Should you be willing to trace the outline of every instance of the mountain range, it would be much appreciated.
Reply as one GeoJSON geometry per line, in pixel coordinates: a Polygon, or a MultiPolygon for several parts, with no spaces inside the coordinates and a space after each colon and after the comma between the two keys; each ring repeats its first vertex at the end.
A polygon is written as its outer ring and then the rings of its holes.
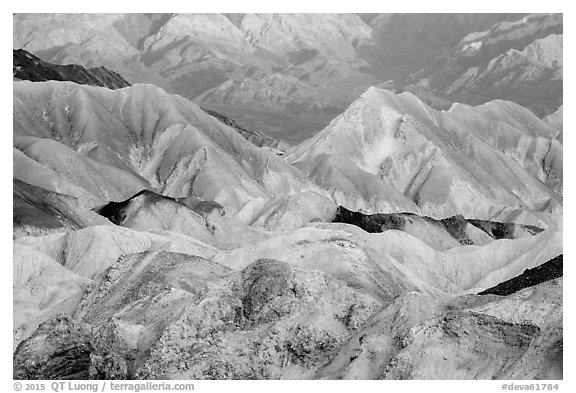
{"type": "Polygon", "coordinates": [[[47,62],[79,64],[86,67],[103,66],[118,72],[132,84],[146,82],[193,100],[202,106],[233,118],[243,127],[296,143],[319,131],[370,86],[393,88],[395,92],[411,91],[438,109],[444,109],[454,102],[476,105],[498,98],[515,101],[542,117],[554,112],[562,102],[562,15],[491,14],[161,14],[16,14],[14,18],[13,48],[28,50],[47,62]]]}
{"type": "Polygon", "coordinates": [[[559,15],[238,14],[176,15],[14,14],[13,120],[13,377],[23,379],[563,379],[563,198],[562,19],[559,15]]]}

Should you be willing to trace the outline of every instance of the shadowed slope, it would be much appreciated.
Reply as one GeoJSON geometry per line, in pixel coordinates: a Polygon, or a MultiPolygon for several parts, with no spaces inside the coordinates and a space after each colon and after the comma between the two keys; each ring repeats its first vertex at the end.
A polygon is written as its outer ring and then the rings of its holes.
{"type": "Polygon", "coordinates": [[[368,215],[351,211],[339,205],[333,221],[355,225],[370,233],[377,233],[389,230],[399,230],[410,234],[422,240],[437,249],[442,250],[461,245],[484,245],[495,239],[512,239],[530,236],[540,233],[543,229],[535,227],[509,223],[503,223],[483,220],[467,219],[461,216],[454,216],[439,220],[428,217],[424,217],[409,213],[378,214],[368,215]]]}
{"type": "Polygon", "coordinates": [[[525,288],[540,284],[540,283],[555,279],[563,276],[563,255],[559,255],[559,256],[543,264],[531,269],[527,269],[520,275],[501,283],[494,287],[485,290],[479,293],[479,295],[485,295],[492,294],[506,296],[514,293],[525,288]]]}
{"type": "Polygon", "coordinates": [[[44,61],[23,49],[13,50],[13,74],[14,78],[38,82],[51,80],[60,81],[69,81],[81,84],[106,87],[112,89],[117,89],[130,86],[130,84],[120,75],[103,67],[91,68],[87,69],[81,66],[73,64],[62,65],[49,63],[44,61]]]}
{"type": "Polygon", "coordinates": [[[13,217],[14,235],[18,237],[33,234],[40,234],[52,232],[68,232],[92,225],[100,225],[111,224],[104,218],[99,216],[79,202],[77,198],[68,195],[60,194],[13,179],[13,217]]]}

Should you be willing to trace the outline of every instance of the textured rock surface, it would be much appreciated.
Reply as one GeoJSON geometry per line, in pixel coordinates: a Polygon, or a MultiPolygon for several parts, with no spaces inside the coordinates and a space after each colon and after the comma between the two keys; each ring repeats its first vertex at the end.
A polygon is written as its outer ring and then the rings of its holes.
{"type": "Polygon", "coordinates": [[[79,379],[84,380],[89,378],[90,356],[93,350],[90,342],[92,338],[90,330],[83,325],[74,321],[68,317],[60,317],[56,316],[43,323],[26,342],[19,345],[14,354],[14,379],[45,379],[50,380],[57,379],[72,380],[79,379]]]}
{"type": "Polygon", "coordinates": [[[194,104],[150,85],[138,85],[116,91],[101,88],[57,82],[34,83],[23,81],[15,82],[14,129],[15,178],[40,187],[85,199],[92,197],[91,205],[102,205],[106,202],[124,200],[145,189],[173,198],[184,198],[191,196],[220,203],[232,217],[237,213],[243,222],[249,223],[262,216],[261,208],[276,195],[297,195],[302,192],[315,192],[319,197],[314,200],[319,212],[332,205],[325,192],[271,150],[258,148],[247,141],[233,129],[207,114],[194,104]]]}
{"type": "Polygon", "coordinates": [[[370,88],[342,114],[337,117],[318,135],[289,150],[287,160],[309,174],[311,178],[330,192],[337,203],[351,210],[372,213],[389,213],[410,212],[438,218],[445,218],[458,214],[471,218],[507,222],[511,221],[545,227],[555,220],[547,222],[545,217],[550,213],[560,215],[562,211],[562,144],[555,138],[559,131],[550,127],[527,110],[511,102],[495,101],[478,107],[456,104],[448,111],[436,111],[410,93],[395,94],[387,90],[370,88]]]}
{"type": "Polygon", "coordinates": [[[439,298],[412,292],[406,293],[387,306],[320,272],[306,272],[275,260],[260,260],[235,273],[202,259],[166,252],[137,254],[121,259],[92,288],[75,313],[80,322],[60,317],[43,324],[32,336],[19,345],[15,353],[15,376],[46,379],[84,377],[114,379],[146,378],[191,379],[359,378],[428,379],[513,378],[523,375],[529,378],[559,378],[562,374],[561,281],[556,280],[523,290],[509,297],[472,296],[439,298]],[[70,363],[71,356],[79,361],[70,363]]]}
{"type": "Polygon", "coordinates": [[[406,213],[378,214],[368,215],[351,211],[339,205],[333,221],[355,225],[370,233],[377,233],[389,230],[397,230],[406,232],[422,240],[431,246],[439,250],[445,250],[462,244],[467,245],[484,245],[495,239],[511,239],[530,236],[542,232],[542,228],[514,224],[472,219],[466,219],[461,216],[455,216],[439,220],[406,213]]]}
{"type": "Polygon", "coordinates": [[[400,297],[349,340],[317,376],[321,378],[374,379],[378,378],[401,379],[502,379],[510,378],[545,379],[559,378],[562,374],[562,293],[562,281],[555,280],[519,292],[509,297],[487,296],[468,296],[444,299],[432,298],[413,292],[400,297]],[[518,309],[527,314],[520,318],[514,316],[518,309]],[[526,365],[530,360],[536,362],[530,368],[526,365]]]}
{"type": "Polygon", "coordinates": [[[562,21],[559,15],[316,15],[238,14],[154,15],[14,15],[15,46],[22,42],[41,58],[60,63],[113,66],[130,81],[155,82],[163,88],[143,83],[117,90],[60,81],[14,81],[13,120],[13,377],[23,379],[563,379],[563,216],[563,107],[543,119],[514,102],[498,100],[475,106],[454,104],[435,90],[472,67],[484,66],[470,82],[470,92],[494,80],[485,97],[505,86],[513,96],[521,79],[541,114],[558,104],[555,85],[561,79],[562,21]],[[307,135],[304,123],[328,113],[336,114],[364,88],[382,81],[389,90],[371,88],[315,137],[287,150],[276,140],[246,129],[243,120],[252,118],[267,133],[262,121],[307,135]],[[203,108],[165,89],[212,102],[203,108]],[[242,117],[232,120],[218,108],[233,104],[242,117]],[[398,82],[413,83],[420,97],[391,90],[406,87],[398,82]],[[437,65],[438,54],[455,55],[457,67],[449,60],[437,65]],[[531,95],[532,83],[540,83],[543,91],[531,95]],[[421,78],[428,75],[435,84],[427,87],[421,78]]]}
{"type": "Polygon", "coordinates": [[[79,309],[79,318],[98,327],[95,332],[91,376],[110,379],[147,378],[276,378],[299,372],[311,372],[323,362],[333,349],[376,310],[377,302],[320,273],[304,272],[274,260],[260,260],[238,273],[227,274],[227,269],[204,260],[171,253],[145,253],[122,259],[99,281],[79,309]]]}
{"type": "Polygon", "coordinates": [[[18,180],[14,178],[13,183],[13,225],[15,237],[45,234],[52,232],[71,231],[92,225],[102,225],[111,224],[104,218],[100,217],[74,197],[52,192],[40,187],[36,187],[18,180]]]}

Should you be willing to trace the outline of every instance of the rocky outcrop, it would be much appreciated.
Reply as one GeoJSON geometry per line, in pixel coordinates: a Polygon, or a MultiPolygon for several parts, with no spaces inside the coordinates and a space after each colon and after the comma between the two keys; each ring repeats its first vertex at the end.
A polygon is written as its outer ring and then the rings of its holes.
{"type": "Polygon", "coordinates": [[[542,378],[559,378],[562,374],[561,281],[555,280],[523,290],[509,297],[471,295],[444,299],[409,291],[387,306],[336,278],[317,271],[304,271],[277,260],[261,259],[235,273],[201,258],[166,252],[146,252],[119,259],[92,287],[74,313],[74,317],[56,317],[41,325],[35,333],[20,344],[15,353],[14,378],[173,379],[298,379],[304,378],[467,379],[509,379],[519,375],[542,378]]]}
{"type": "Polygon", "coordinates": [[[451,312],[424,322],[412,328],[401,342],[401,348],[384,371],[383,379],[492,379],[496,376],[501,375],[519,361],[523,354],[527,352],[532,341],[541,333],[539,327],[529,324],[512,324],[490,316],[480,315],[473,312],[451,312]],[[434,353],[443,347],[441,359],[434,353]],[[502,353],[506,356],[498,356],[497,353],[502,353]]]}
{"type": "Polygon", "coordinates": [[[442,249],[454,247],[460,244],[465,245],[483,245],[495,239],[512,239],[535,235],[542,232],[541,228],[530,226],[508,223],[503,223],[483,220],[467,219],[459,215],[438,220],[428,217],[423,217],[410,213],[375,214],[369,215],[358,212],[351,211],[339,205],[333,221],[355,225],[370,233],[377,233],[389,230],[397,230],[407,232],[427,242],[438,249],[442,249]]]}
{"type": "Polygon", "coordinates": [[[375,317],[369,325],[359,331],[341,348],[339,352],[316,376],[326,379],[344,378],[357,379],[503,379],[511,378],[546,379],[559,378],[562,374],[562,280],[554,280],[522,291],[509,297],[489,296],[467,296],[441,300],[414,292],[406,293],[375,317]],[[532,367],[526,367],[533,360],[532,367]]]}
{"type": "Polygon", "coordinates": [[[119,89],[130,86],[130,83],[117,73],[109,70],[104,67],[90,68],[87,69],[82,66],[73,64],[62,65],[49,63],[44,61],[25,50],[21,49],[13,50],[13,74],[14,78],[33,81],[35,82],[52,80],[59,81],[70,81],[75,83],[82,84],[105,87],[112,89],[119,89]]]}
{"type": "Polygon", "coordinates": [[[555,279],[563,276],[563,255],[559,255],[551,260],[536,267],[531,269],[527,269],[520,275],[501,283],[494,287],[485,290],[479,293],[481,295],[486,295],[493,294],[503,296],[507,296],[525,288],[540,284],[540,283],[555,279]]]}
{"type": "Polygon", "coordinates": [[[231,379],[295,377],[299,373],[312,374],[350,334],[364,324],[378,307],[377,302],[320,273],[303,272],[279,261],[261,259],[238,273],[228,274],[224,267],[204,260],[171,253],[143,253],[120,259],[94,287],[79,308],[78,317],[93,327],[90,377],[112,379],[151,378],[231,379]]]}
{"type": "Polygon", "coordinates": [[[38,379],[51,380],[84,380],[89,379],[89,371],[93,349],[91,344],[92,334],[89,327],[66,316],[56,316],[43,323],[34,333],[31,337],[17,347],[14,356],[14,369],[13,378],[20,380],[34,380],[38,379]]]}

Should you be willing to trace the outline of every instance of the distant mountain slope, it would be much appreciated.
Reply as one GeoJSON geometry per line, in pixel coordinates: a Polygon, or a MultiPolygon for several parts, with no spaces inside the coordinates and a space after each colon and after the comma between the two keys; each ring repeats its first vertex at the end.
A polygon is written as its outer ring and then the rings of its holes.
{"type": "Polygon", "coordinates": [[[122,14],[15,14],[13,47],[27,50],[52,63],[74,63],[86,66],[103,65],[120,73],[133,83],[152,83],[168,91],[197,101],[201,106],[235,119],[241,127],[262,132],[295,144],[316,133],[371,85],[412,92],[437,108],[448,108],[454,101],[475,105],[496,99],[510,100],[528,107],[540,117],[554,112],[562,102],[562,15],[492,14],[122,14]]]}
{"type": "Polygon", "coordinates": [[[431,61],[402,82],[402,89],[425,95],[429,93],[449,102],[459,102],[476,105],[497,99],[513,101],[529,109],[539,116],[545,116],[557,110],[562,103],[563,79],[563,22],[562,15],[551,14],[549,15],[530,15],[516,21],[506,21],[498,23],[485,30],[468,34],[450,48],[440,53],[431,61]]]}
{"type": "MultiPolygon", "coordinates": [[[[333,115],[335,105],[339,111],[362,89],[357,89],[358,68],[366,64],[356,57],[354,47],[370,37],[370,28],[353,14],[108,14],[29,15],[19,14],[14,16],[14,48],[22,48],[35,53],[45,60],[56,63],[101,64],[113,68],[133,83],[153,83],[165,89],[192,99],[204,94],[202,104],[247,105],[252,109],[271,108],[284,112],[300,112],[317,113],[328,107],[333,115]],[[317,88],[320,83],[328,87],[322,89],[317,88]],[[326,84],[327,80],[343,82],[326,84]],[[240,86],[252,86],[247,91],[240,86]],[[319,107],[310,106],[314,101],[319,107]],[[229,84],[233,91],[225,89],[229,84]],[[71,33],[62,35],[61,30],[71,33]]],[[[272,131],[282,131],[264,118],[272,131]]],[[[241,124],[247,129],[260,129],[253,124],[241,124]]],[[[360,76],[361,81],[371,80],[370,76],[360,76]]]]}
{"type": "Polygon", "coordinates": [[[501,22],[520,20],[525,14],[469,13],[410,13],[406,14],[375,14],[361,15],[362,19],[372,28],[372,39],[359,48],[359,55],[374,67],[371,71],[382,81],[401,81],[413,73],[425,67],[439,55],[468,35],[479,31],[483,31],[501,22]]]}
{"type": "Polygon", "coordinates": [[[117,89],[130,86],[130,83],[120,75],[103,67],[91,68],[87,69],[79,65],[71,64],[64,65],[52,64],[44,61],[23,49],[13,50],[13,76],[18,79],[34,81],[45,81],[49,80],[62,81],[69,81],[81,84],[106,87],[112,89],[117,89]]]}
{"type": "MultiPolygon", "coordinates": [[[[111,89],[116,89],[131,86],[128,82],[117,73],[110,71],[103,67],[99,67],[87,69],[81,66],[73,64],[61,65],[48,63],[43,61],[29,52],[20,49],[13,51],[13,60],[14,78],[36,82],[52,80],[59,81],[68,81],[81,84],[107,87],[111,89]]],[[[288,147],[285,143],[277,139],[258,132],[248,130],[242,127],[232,119],[215,111],[204,109],[207,113],[235,129],[246,139],[258,146],[265,146],[283,151],[288,147]]]]}

